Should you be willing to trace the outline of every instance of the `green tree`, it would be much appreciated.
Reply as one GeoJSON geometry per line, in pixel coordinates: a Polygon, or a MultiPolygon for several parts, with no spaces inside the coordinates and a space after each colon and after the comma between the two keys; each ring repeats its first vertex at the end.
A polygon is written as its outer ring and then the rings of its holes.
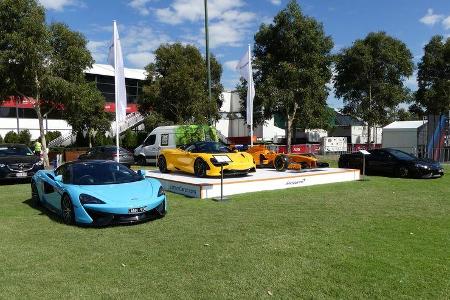
{"type": "Polygon", "coordinates": [[[35,0],[1,0],[0,5],[0,96],[3,100],[8,96],[17,96],[21,99],[32,103],[38,118],[45,167],[49,166],[43,120],[43,114],[66,102],[68,96],[66,92],[74,85],[84,82],[84,76],[83,71],[94,62],[86,47],[87,41],[81,34],[70,30],[66,25],[59,23],[48,25],[45,21],[45,9],[35,0]]]}
{"type": "Polygon", "coordinates": [[[2,136],[0,134],[0,143],[3,143],[4,141],[2,136]]]}
{"type": "Polygon", "coordinates": [[[31,134],[29,130],[27,129],[23,130],[21,130],[17,136],[17,142],[23,144],[30,145],[31,143],[31,134]]]}
{"type": "MultiPolygon", "coordinates": [[[[254,57],[254,64],[256,72],[254,78],[256,89],[255,102],[260,109],[255,109],[262,115],[262,119],[271,119],[275,113],[280,114],[286,119],[286,141],[289,150],[290,148],[293,124],[295,120],[306,127],[320,119],[326,118],[326,99],[329,91],[326,85],[330,80],[332,57],[330,53],[333,46],[332,38],[325,35],[322,24],[310,17],[303,15],[297,2],[293,0],[286,7],[276,15],[272,24],[262,24],[255,36],[254,57]]],[[[240,96],[245,99],[244,95],[240,96]]]]}
{"type": "MultiPolygon", "coordinates": [[[[366,38],[362,40],[356,40],[351,47],[344,49],[338,54],[335,69],[337,74],[334,79],[334,84],[336,96],[344,100],[344,112],[365,121],[370,129],[373,125],[384,125],[400,103],[408,100],[409,92],[402,81],[413,74],[413,66],[412,55],[404,43],[399,40],[389,36],[385,32],[368,33],[366,38]]],[[[371,140],[369,129],[368,144],[371,140]]]]}
{"type": "Polygon", "coordinates": [[[122,146],[127,149],[131,149],[132,150],[138,146],[137,138],[137,134],[133,131],[129,129],[127,131],[126,129],[124,136],[122,140],[122,146]]]}
{"type": "Polygon", "coordinates": [[[416,101],[417,104],[425,109],[427,113],[436,115],[448,112],[450,108],[450,38],[444,40],[442,36],[433,36],[424,49],[424,55],[418,65],[418,90],[415,95],[416,101]]]}
{"type": "Polygon", "coordinates": [[[148,112],[152,111],[156,112],[165,119],[177,123],[199,123],[203,124],[212,123],[214,119],[218,118],[218,109],[221,105],[223,88],[220,82],[222,72],[222,68],[213,55],[211,58],[211,79],[212,101],[208,100],[206,62],[197,47],[190,45],[183,45],[179,43],[173,44],[162,44],[155,52],[155,62],[150,64],[145,68],[148,74],[143,86],[143,95],[139,101],[139,108],[141,112],[148,112]]]}
{"type": "Polygon", "coordinates": [[[105,100],[100,91],[96,88],[95,83],[84,83],[73,86],[77,89],[70,89],[66,90],[67,97],[64,108],[64,117],[72,127],[73,131],[82,133],[86,135],[86,140],[88,141],[89,147],[92,147],[92,136],[97,133],[104,133],[110,129],[111,116],[104,110],[105,100]]]}
{"type": "Polygon", "coordinates": [[[13,131],[10,131],[5,134],[4,142],[7,143],[18,143],[18,135],[17,133],[13,131]]]}
{"type": "Polygon", "coordinates": [[[59,131],[48,131],[47,133],[46,131],[45,138],[46,136],[46,141],[50,141],[49,142],[61,136],[61,132],[59,131]]]}

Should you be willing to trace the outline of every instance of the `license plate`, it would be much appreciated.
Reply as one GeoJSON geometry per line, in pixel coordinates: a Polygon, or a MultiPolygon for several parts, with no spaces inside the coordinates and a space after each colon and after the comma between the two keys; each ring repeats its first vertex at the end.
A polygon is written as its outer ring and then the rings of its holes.
{"type": "Polygon", "coordinates": [[[127,211],[130,213],[140,213],[145,211],[145,207],[141,207],[139,208],[132,208],[127,211]]]}
{"type": "Polygon", "coordinates": [[[16,177],[27,177],[27,173],[25,172],[18,172],[20,173],[16,173],[16,177]]]}

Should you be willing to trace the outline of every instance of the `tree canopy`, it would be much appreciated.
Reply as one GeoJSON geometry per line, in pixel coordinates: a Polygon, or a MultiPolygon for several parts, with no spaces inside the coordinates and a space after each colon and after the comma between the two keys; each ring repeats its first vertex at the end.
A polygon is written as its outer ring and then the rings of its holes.
{"type": "Polygon", "coordinates": [[[415,95],[416,103],[417,104],[425,109],[427,113],[436,115],[450,111],[450,38],[444,40],[442,36],[433,36],[424,49],[424,55],[418,65],[418,90],[415,95]]]}
{"type": "Polygon", "coordinates": [[[195,46],[176,43],[174,44],[162,44],[155,52],[155,62],[150,64],[145,68],[148,74],[143,86],[143,95],[139,100],[139,109],[143,112],[155,111],[159,114],[166,120],[178,123],[193,123],[208,124],[218,117],[218,111],[222,103],[222,95],[223,88],[220,82],[222,72],[222,68],[213,55],[211,58],[211,79],[212,99],[211,103],[208,98],[206,60],[195,46]]]}
{"type": "Polygon", "coordinates": [[[66,98],[64,109],[64,117],[72,127],[73,131],[85,134],[90,147],[92,147],[92,136],[98,132],[103,133],[109,130],[111,125],[111,116],[104,110],[105,101],[103,96],[94,83],[85,83],[76,85],[76,89],[70,91],[71,96],[66,98]]]}
{"type": "Polygon", "coordinates": [[[409,91],[404,85],[403,81],[413,73],[413,56],[404,43],[399,40],[389,36],[383,32],[370,33],[363,39],[356,40],[351,47],[343,49],[337,56],[335,67],[336,74],[334,81],[336,96],[344,100],[344,112],[353,116],[360,118],[367,123],[369,127],[375,125],[384,125],[400,103],[407,101],[409,96],[409,91]]]}
{"type": "Polygon", "coordinates": [[[333,47],[332,37],[325,35],[322,24],[311,17],[305,16],[295,0],[291,0],[285,9],[281,10],[275,17],[272,24],[262,24],[255,36],[254,57],[256,95],[255,100],[256,115],[261,115],[260,120],[272,118],[274,114],[282,114],[286,120],[286,135],[287,145],[290,146],[292,131],[292,125],[294,121],[300,126],[308,128],[314,127],[328,118],[326,100],[328,93],[328,89],[326,85],[331,79],[331,70],[332,56],[330,52],[333,47]]]}
{"type": "Polygon", "coordinates": [[[85,84],[83,71],[92,65],[93,61],[90,53],[86,47],[87,42],[83,35],[69,29],[67,25],[60,23],[55,23],[48,25],[45,21],[45,9],[34,0],[2,0],[0,4],[0,97],[5,100],[7,96],[17,96],[32,103],[38,117],[40,130],[40,136],[44,152],[44,165],[49,166],[46,148],[46,142],[43,123],[43,115],[56,107],[67,104],[72,98],[70,91],[76,90],[78,85],[85,84]]]}

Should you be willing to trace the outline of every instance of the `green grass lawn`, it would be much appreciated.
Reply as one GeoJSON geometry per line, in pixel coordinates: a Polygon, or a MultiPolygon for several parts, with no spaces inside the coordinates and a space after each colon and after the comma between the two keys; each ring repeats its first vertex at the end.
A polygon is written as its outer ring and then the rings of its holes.
{"type": "Polygon", "coordinates": [[[0,299],[21,298],[184,298],[205,299],[228,298],[413,298],[445,299],[450,296],[450,175],[438,180],[421,180],[372,177],[367,181],[288,189],[284,191],[263,192],[234,196],[228,202],[220,203],[209,200],[196,200],[169,194],[170,213],[163,219],[132,226],[118,226],[99,229],[71,227],[60,223],[57,219],[31,207],[28,203],[30,192],[29,185],[0,185],[0,299]]]}

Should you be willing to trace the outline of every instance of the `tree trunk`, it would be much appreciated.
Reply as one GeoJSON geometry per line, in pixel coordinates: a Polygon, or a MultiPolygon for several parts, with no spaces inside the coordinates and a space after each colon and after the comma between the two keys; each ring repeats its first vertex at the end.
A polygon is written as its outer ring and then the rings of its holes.
{"type": "Polygon", "coordinates": [[[88,138],[89,148],[92,148],[92,138],[91,137],[90,130],[91,129],[87,130],[87,134],[88,138]]]}
{"type": "Polygon", "coordinates": [[[371,125],[369,122],[367,125],[368,132],[367,139],[367,147],[368,151],[370,149],[371,139],[371,125]]]}
{"type": "MultiPolygon", "coordinates": [[[[371,129],[371,124],[370,119],[371,119],[369,115],[369,119],[367,123],[368,132],[367,139],[367,150],[371,149],[370,148],[371,129]]],[[[368,108],[370,112],[372,101],[372,86],[373,85],[369,84],[369,106],[368,108]]]]}
{"type": "Polygon", "coordinates": [[[42,155],[45,169],[50,167],[49,163],[47,147],[44,129],[43,118],[40,107],[39,102],[39,96],[38,96],[35,103],[34,108],[37,114],[38,119],[39,123],[40,136],[42,147],[42,155]]]}
{"type": "Polygon", "coordinates": [[[286,148],[287,153],[291,154],[291,146],[292,130],[292,126],[295,118],[297,107],[298,109],[298,104],[294,102],[294,106],[292,114],[290,116],[289,114],[288,107],[286,110],[286,120],[287,118],[285,134],[286,138],[286,144],[287,150],[286,148]]]}

